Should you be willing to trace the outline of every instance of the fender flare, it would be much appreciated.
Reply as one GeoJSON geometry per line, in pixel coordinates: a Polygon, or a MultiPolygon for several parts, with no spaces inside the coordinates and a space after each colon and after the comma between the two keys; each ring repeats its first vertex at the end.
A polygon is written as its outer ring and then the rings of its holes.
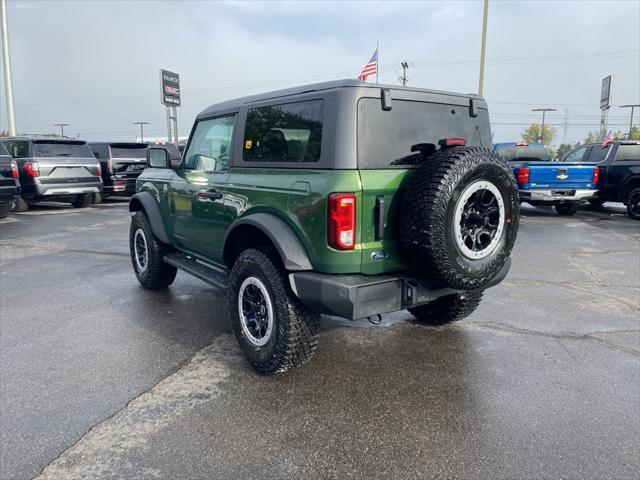
{"type": "Polygon", "coordinates": [[[640,185],[640,174],[632,174],[629,178],[625,179],[623,185],[622,184],[621,197],[623,202],[627,200],[627,195],[629,195],[632,190],[640,185]]]}
{"type": "Polygon", "coordinates": [[[305,249],[297,236],[289,225],[279,218],[274,215],[265,213],[255,213],[238,219],[230,226],[225,235],[223,242],[223,252],[227,253],[229,238],[236,229],[244,225],[248,225],[256,228],[263,232],[275,246],[283,262],[285,268],[290,271],[296,271],[313,270],[313,267],[309,259],[305,249]]]}
{"type": "Polygon", "coordinates": [[[148,192],[138,192],[132,196],[129,202],[129,211],[132,212],[143,211],[147,217],[151,226],[152,232],[159,241],[166,244],[170,244],[170,241],[166,231],[158,203],[152,194],[148,192]]]}

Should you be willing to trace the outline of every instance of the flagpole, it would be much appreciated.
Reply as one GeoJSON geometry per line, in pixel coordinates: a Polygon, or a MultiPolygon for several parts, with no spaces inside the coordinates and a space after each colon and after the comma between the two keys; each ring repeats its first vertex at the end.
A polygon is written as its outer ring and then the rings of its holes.
{"type": "Polygon", "coordinates": [[[376,84],[380,83],[379,82],[379,43],[377,40],[376,45],[376,84]]]}

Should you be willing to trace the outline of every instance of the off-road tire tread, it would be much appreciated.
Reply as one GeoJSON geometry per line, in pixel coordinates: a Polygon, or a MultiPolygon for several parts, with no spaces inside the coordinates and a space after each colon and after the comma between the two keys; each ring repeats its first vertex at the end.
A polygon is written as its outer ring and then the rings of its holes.
{"type": "Polygon", "coordinates": [[[229,299],[231,318],[232,322],[239,322],[236,293],[244,279],[243,272],[245,264],[250,263],[256,265],[264,274],[273,293],[274,313],[278,320],[276,327],[279,331],[275,353],[267,362],[261,363],[248,359],[255,369],[262,374],[269,375],[285,372],[293,367],[300,367],[309,361],[317,347],[320,315],[302,304],[290,288],[286,272],[275,249],[271,247],[264,246],[257,249],[252,248],[243,251],[237,258],[231,270],[230,279],[229,299]]]}
{"type": "Polygon", "coordinates": [[[441,325],[464,319],[473,313],[477,309],[482,299],[483,291],[465,293],[464,298],[460,298],[456,295],[448,296],[439,298],[427,304],[407,309],[415,317],[417,321],[423,324],[434,325],[441,325]]]}
{"type": "Polygon", "coordinates": [[[131,223],[129,239],[131,260],[134,271],[141,285],[147,289],[160,289],[165,288],[172,284],[175,279],[177,272],[177,268],[163,261],[163,257],[172,251],[171,246],[162,243],[157,240],[153,234],[150,224],[144,212],[138,211],[133,215],[131,223]],[[138,225],[141,226],[147,240],[148,258],[148,265],[144,276],[141,276],[137,271],[134,258],[133,241],[134,235],[138,225]]]}
{"type": "Polygon", "coordinates": [[[515,193],[514,211],[512,221],[517,232],[519,216],[519,202],[517,192],[517,186],[509,165],[488,149],[480,147],[457,147],[438,152],[428,158],[412,177],[402,195],[399,229],[401,246],[408,255],[410,262],[417,266],[416,270],[436,285],[469,290],[480,288],[491,280],[508,259],[514,242],[507,242],[496,257],[485,266],[477,278],[470,278],[458,273],[452,268],[452,260],[447,252],[446,231],[450,226],[447,220],[447,212],[451,197],[460,180],[472,167],[485,163],[492,163],[504,169],[503,179],[509,183],[515,193]]]}

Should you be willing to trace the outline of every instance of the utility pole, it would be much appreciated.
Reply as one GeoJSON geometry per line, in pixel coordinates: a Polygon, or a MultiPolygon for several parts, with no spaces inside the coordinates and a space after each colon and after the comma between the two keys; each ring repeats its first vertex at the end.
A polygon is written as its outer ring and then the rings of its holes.
{"type": "Polygon", "coordinates": [[[557,111],[556,109],[550,108],[540,108],[536,109],[532,109],[533,112],[542,112],[542,122],[540,132],[538,139],[540,143],[543,143],[544,136],[545,116],[546,112],[549,111],[557,111]]]}
{"type": "Polygon", "coordinates": [[[483,19],[482,30],[481,51],[480,62],[479,85],[478,94],[483,96],[484,70],[485,62],[486,40],[487,25],[488,13],[488,6],[489,0],[484,0],[484,6],[483,19]]]}
{"type": "Polygon", "coordinates": [[[3,60],[4,78],[7,106],[8,128],[8,132],[10,136],[16,136],[17,132],[16,131],[15,116],[13,96],[13,89],[10,54],[9,43],[8,23],[7,16],[7,0],[0,0],[0,8],[2,35],[2,50],[3,60]]]}
{"type": "Polygon", "coordinates": [[[141,142],[144,142],[144,130],[143,132],[144,125],[150,125],[150,123],[148,122],[140,121],[132,123],[135,125],[140,125],[140,136],[141,142]]]}
{"type": "Polygon", "coordinates": [[[53,126],[59,126],[61,130],[61,132],[60,136],[63,137],[64,137],[64,127],[66,126],[70,126],[70,124],[62,123],[56,123],[58,124],[53,124],[53,126]]]}
{"type": "Polygon", "coordinates": [[[620,108],[631,108],[631,112],[628,137],[630,139],[631,137],[633,125],[634,110],[636,107],[640,107],[640,104],[631,104],[627,105],[621,105],[620,108]]]}
{"type": "Polygon", "coordinates": [[[568,127],[569,127],[568,123],[569,113],[569,109],[565,108],[564,112],[565,112],[563,127],[563,144],[567,144],[568,138],[568,127]]]}
{"type": "Polygon", "coordinates": [[[407,61],[405,61],[401,63],[401,67],[403,71],[402,75],[399,78],[402,84],[402,86],[406,86],[408,79],[406,72],[409,67],[409,65],[407,61]]]}

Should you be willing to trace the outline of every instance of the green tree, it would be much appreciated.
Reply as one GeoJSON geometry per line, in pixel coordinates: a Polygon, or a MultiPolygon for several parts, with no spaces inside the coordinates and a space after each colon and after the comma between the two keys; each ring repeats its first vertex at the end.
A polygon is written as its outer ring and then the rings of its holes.
{"type": "Polygon", "coordinates": [[[592,131],[594,132],[589,132],[587,136],[584,141],[585,144],[592,143],[597,143],[601,141],[601,135],[599,131],[592,131]]]}
{"type": "Polygon", "coordinates": [[[565,144],[563,143],[558,147],[557,152],[558,158],[561,159],[565,157],[567,153],[574,149],[576,145],[569,144],[565,144]]]}
{"type": "MultiPolygon", "coordinates": [[[[522,134],[522,140],[529,142],[540,142],[541,125],[534,123],[527,128],[522,134]]],[[[547,145],[551,143],[555,137],[557,131],[551,126],[545,124],[544,131],[542,137],[542,143],[547,145]]]]}

